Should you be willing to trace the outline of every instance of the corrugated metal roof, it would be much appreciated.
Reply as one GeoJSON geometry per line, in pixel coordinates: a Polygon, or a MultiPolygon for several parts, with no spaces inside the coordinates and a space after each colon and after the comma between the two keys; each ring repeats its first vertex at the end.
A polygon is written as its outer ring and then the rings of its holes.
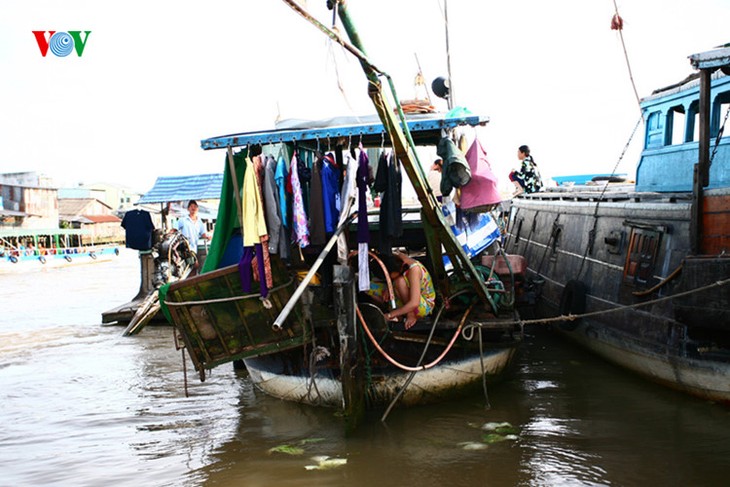
{"type": "Polygon", "coordinates": [[[692,66],[698,69],[721,68],[730,65],[730,48],[726,45],[720,48],[700,53],[694,54],[689,57],[692,66]]]}
{"type": "Polygon", "coordinates": [[[220,198],[223,176],[222,172],[214,174],[207,174],[188,176],[164,176],[158,177],[152,189],[143,195],[136,204],[174,202],[178,201],[214,199],[220,198]]]}

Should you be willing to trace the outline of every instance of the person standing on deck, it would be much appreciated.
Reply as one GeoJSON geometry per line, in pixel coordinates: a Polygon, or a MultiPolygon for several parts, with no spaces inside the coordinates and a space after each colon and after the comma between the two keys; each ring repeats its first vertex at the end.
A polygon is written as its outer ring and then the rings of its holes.
{"type": "Polygon", "coordinates": [[[190,200],[187,207],[189,214],[183,217],[178,221],[177,228],[187,240],[192,251],[197,254],[198,244],[200,238],[208,240],[211,236],[205,231],[205,227],[198,215],[198,203],[194,200],[190,200]]]}
{"type": "Polygon", "coordinates": [[[440,157],[434,161],[434,162],[429,171],[427,176],[429,184],[430,185],[434,195],[439,202],[443,201],[442,200],[442,194],[440,190],[441,179],[442,175],[442,169],[443,161],[440,157]]]}
{"type": "Polygon", "coordinates": [[[518,159],[521,161],[520,170],[510,172],[509,178],[516,187],[516,193],[512,196],[517,196],[522,193],[532,193],[540,191],[543,187],[543,183],[535,161],[530,154],[530,150],[527,145],[523,145],[518,148],[518,159]]]}

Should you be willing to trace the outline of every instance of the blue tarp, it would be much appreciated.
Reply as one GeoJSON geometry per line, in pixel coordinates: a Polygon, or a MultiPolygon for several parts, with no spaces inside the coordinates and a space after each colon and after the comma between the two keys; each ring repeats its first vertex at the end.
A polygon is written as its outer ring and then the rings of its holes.
{"type": "Polygon", "coordinates": [[[164,176],[158,177],[152,189],[143,195],[140,199],[137,204],[161,203],[182,201],[184,202],[191,199],[200,200],[215,199],[219,199],[222,185],[223,177],[222,173],[208,174],[186,176],[164,176]]]}

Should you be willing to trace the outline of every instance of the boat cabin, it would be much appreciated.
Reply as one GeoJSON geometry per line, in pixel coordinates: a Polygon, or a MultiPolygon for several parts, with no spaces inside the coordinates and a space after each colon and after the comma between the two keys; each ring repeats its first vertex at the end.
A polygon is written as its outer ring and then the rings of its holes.
{"type": "MultiPolygon", "coordinates": [[[[658,90],[642,100],[641,105],[646,125],[644,145],[636,175],[636,192],[692,192],[694,167],[698,160],[700,133],[700,76],[698,72],[679,83],[658,90]]],[[[710,120],[709,129],[711,162],[708,189],[730,186],[730,131],[720,132],[725,128],[730,108],[730,78],[720,70],[712,74],[710,100],[710,120]]]]}

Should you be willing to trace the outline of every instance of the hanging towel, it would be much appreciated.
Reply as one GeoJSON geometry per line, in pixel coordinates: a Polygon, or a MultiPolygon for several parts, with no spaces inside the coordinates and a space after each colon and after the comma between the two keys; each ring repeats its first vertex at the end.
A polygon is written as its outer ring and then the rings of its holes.
{"type": "Polygon", "coordinates": [[[357,231],[358,253],[358,287],[359,291],[367,291],[370,287],[369,258],[368,252],[370,239],[367,212],[367,199],[369,176],[370,171],[367,153],[363,148],[361,143],[358,161],[356,180],[358,195],[358,218],[357,231]]]}
{"type": "Polygon", "coordinates": [[[302,189],[299,181],[298,170],[298,162],[297,155],[293,154],[290,169],[293,204],[293,240],[302,248],[309,246],[309,232],[306,215],[303,202],[302,189]]]}
{"type": "MultiPolygon", "coordinates": [[[[344,162],[346,169],[345,180],[342,187],[341,198],[343,208],[339,216],[337,227],[341,226],[348,218],[353,208],[357,206],[357,202],[358,196],[356,178],[358,167],[357,160],[353,158],[347,152],[344,162]]],[[[338,261],[343,265],[347,265],[348,249],[347,241],[345,231],[338,236],[337,243],[338,261]]]]}
{"type": "Polygon", "coordinates": [[[489,211],[493,205],[501,202],[501,197],[499,193],[497,179],[492,171],[487,158],[487,153],[479,141],[476,137],[466,153],[466,159],[469,164],[472,176],[470,182],[461,188],[461,208],[467,211],[478,213],[482,212],[489,211]]]}

